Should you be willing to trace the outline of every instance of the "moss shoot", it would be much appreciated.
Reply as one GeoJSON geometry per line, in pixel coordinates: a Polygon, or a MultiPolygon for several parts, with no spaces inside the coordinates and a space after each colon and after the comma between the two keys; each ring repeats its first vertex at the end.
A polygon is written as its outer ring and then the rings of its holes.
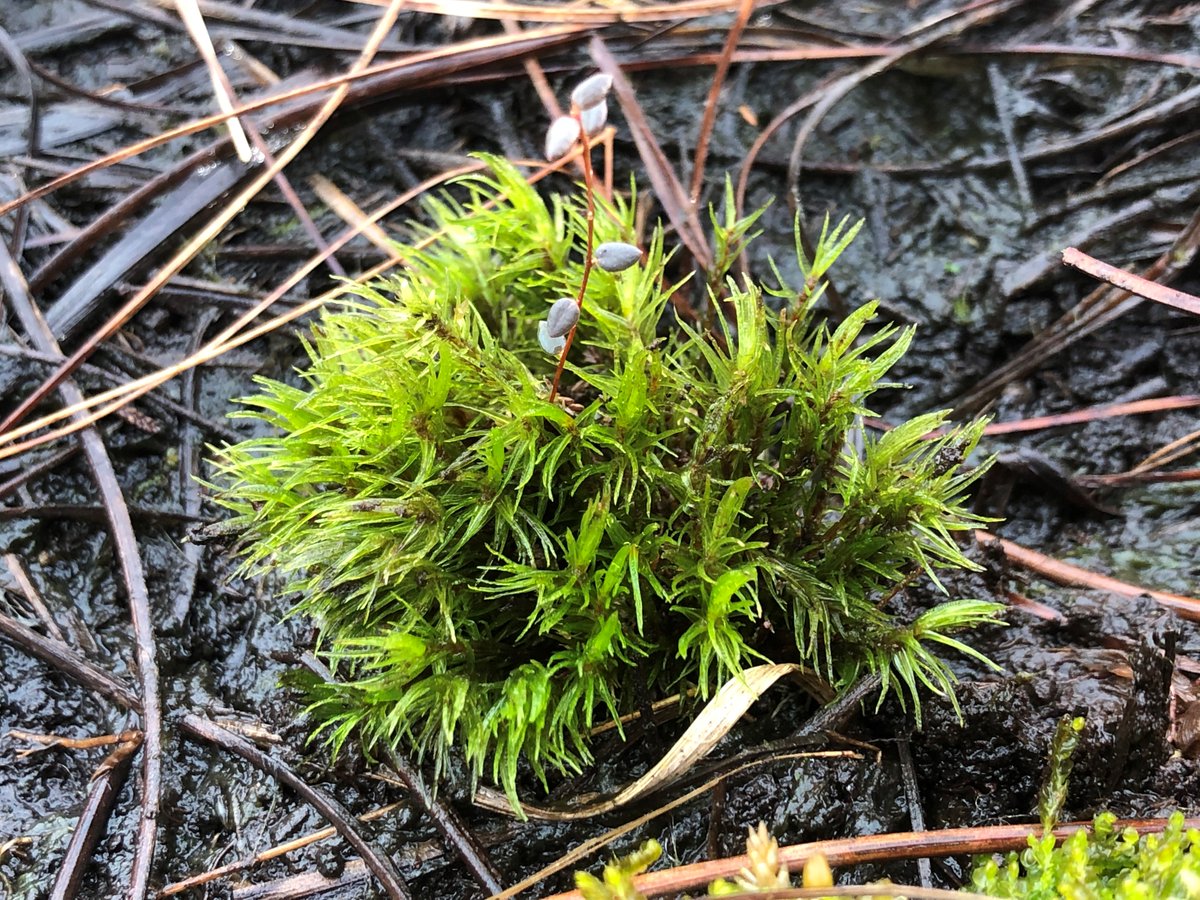
{"type": "MultiPolygon", "coordinates": [[[[824,273],[854,234],[839,227],[824,235],[812,260],[797,251],[805,289],[709,274],[723,289],[709,330],[674,315],[661,234],[649,240],[642,263],[615,273],[592,267],[571,353],[554,403],[550,387],[557,360],[538,341],[539,324],[557,300],[578,293],[588,238],[584,197],[541,198],[510,165],[492,158],[490,172],[461,180],[457,196],[430,204],[434,223],[423,249],[406,248],[402,274],[356,288],[357,301],[324,315],[312,334],[301,388],[266,379],[241,414],[268,422],[274,433],[216,451],[220,502],[232,511],[250,570],[278,572],[296,597],[295,611],[315,620],[338,679],[314,685],[311,710],[336,748],[357,732],[364,745],[407,745],[443,769],[452,751],[514,793],[519,759],[537,772],[575,770],[590,759],[587,734],[595,722],[629,712],[643,700],[695,686],[702,697],[746,667],[764,661],[800,661],[836,687],[869,670],[882,674],[885,689],[915,702],[921,687],[952,695],[952,677],[937,650],[973,653],[951,634],[994,618],[994,604],[952,599],[911,621],[897,621],[887,601],[914,579],[970,565],[952,535],[980,524],[964,505],[964,492],[979,472],[961,467],[981,433],[978,422],[927,440],[946,416],[926,414],[877,435],[861,429],[871,396],[912,340],[913,330],[871,326],[876,304],[865,304],[832,329],[813,313],[824,273]]],[[[632,204],[597,202],[593,241],[634,243],[632,204]]],[[[713,216],[717,259],[735,259],[754,221],[713,216]]]]}

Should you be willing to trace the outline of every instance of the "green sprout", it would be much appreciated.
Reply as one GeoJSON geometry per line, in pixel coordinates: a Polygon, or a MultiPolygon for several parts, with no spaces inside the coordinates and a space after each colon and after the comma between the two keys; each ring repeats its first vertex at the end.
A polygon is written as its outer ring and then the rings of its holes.
{"type": "Polygon", "coordinates": [[[651,839],[627,856],[615,859],[606,864],[600,879],[580,870],[575,873],[575,883],[584,900],[646,900],[634,884],[634,878],[647,870],[661,856],[662,848],[658,842],[651,839]]]}
{"type": "MultiPolygon", "coordinates": [[[[887,692],[917,704],[922,687],[952,697],[953,675],[935,651],[946,647],[978,657],[951,633],[996,618],[995,604],[955,599],[906,622],[891,613],[889,600],[919,577],[971,566],[953,536],[981,524],[964,506],[966,489],[982,470],[963,467],[983,428],[975,422],[930,439],[946,414],[925,414],[878,435],[862,431],[868,401],[912,340],[913,330],[872,325],[876,303],[865,304],[832,329],[814,311],[819,284],[798,293],[774,284],[769,305],[758,282],[725,277],[716,328],[709,332],[675,317],[661,232],[646,241],[641,264],[616,272],[592,262],[594,247],[634,244],[633,203],[572,196],[541,197],[509,163],[491,157],[490,172],[461,179],[455,194],[430,203],[431,242],[404,250],[404,272],[354,289],[359,299],[324,315],[306,346],[310,362],[296,386],[264,378],[239,415],[261,420],[273,433],[215,451],[219,502],[232,511],[249,571],[276,573],[297,598],[294,612],[313,617],[336,679],[310,684],[312,712],[335,751],[356,733],[365,747],[408,745],[443,772],[453,751],[503,785],[515,804],[519,760],[538,774],[577,770],[592,758],[587,734],[598,721],[630,712],[643,700],[694,687],[703,699],[725,680],[764,660],[801,662],[836,687],[877,671],[887,692]],[[571,346],[543,348],[550,325],[577,338],[571,346]],[[575,313],[547,315],[563,297],[576,298],[575,313]]],[[[844,223],[824,234],[806,274],[824,273],[852,232],[844,223]]],[[[717,236],[744,242],[750,222],[730,223],[717,236]]]]}
{"type": "Polygon", "coordinates": [[[1186,827],[1183,812],[1172,812],[1163,833],[1140,835],[1132,828],[1116,829],[1116,817],[1107,811],[1095,817],[1092,833],[1080,828],[1058,847],[1052,833],[1029,837],[1029,848],[1020,854],[1011,853],[1002,862],[988,856],[977,861],[969,889],[995,897],[1034,900],[1146,900],[1150,898],[1200,898],[1200,830],[1186,827]]]}

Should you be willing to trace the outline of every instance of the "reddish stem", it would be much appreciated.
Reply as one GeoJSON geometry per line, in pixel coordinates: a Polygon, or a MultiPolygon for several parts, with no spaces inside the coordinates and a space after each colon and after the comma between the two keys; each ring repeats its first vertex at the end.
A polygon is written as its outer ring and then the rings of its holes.
{"type": "MultiPolygon", "coordinates": [[[[594,174],[590,158],[591,148],[588,134],[582,123],[580,111],[573,107],[571,114],[580,125],[580,138],[583,150],[582,158],[586,204],[586,251],[583,271],[576,301],[578,309],[582,312],[583,302],[593,263],[595,206],[594,201],[594,174]]],[[[562,374],[578,323],[567,334],[556,368],[549,397],[551,403],[556,399],[562,374]]]]}

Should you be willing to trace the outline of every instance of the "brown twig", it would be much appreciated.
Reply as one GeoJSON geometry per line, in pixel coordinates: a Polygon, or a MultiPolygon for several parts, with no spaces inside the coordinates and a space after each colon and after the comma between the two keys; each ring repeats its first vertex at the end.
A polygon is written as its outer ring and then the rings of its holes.
{"type": "MultiPolygon", "coordinates": [[[[142,900],[146,895],[154,855],[161,782],[161,712],[155,639],[143,566],[127,505],[103,441],[95,427],[80,431],[80,442],[105,508],[125,589],[128,597],[135,640],[135,658],[140,690],[145,748],[142,771],[142,801],[137,843],[134,851],[128,900],[142,900]]],[[[42,352],[62,354],[56,340],[29,296],[23,279],[6,247],[0,241],[0,278],[15,312],[31,342],[42,352]]],[[[61,380],[58,387],[64,402],[69,405],[82,402],[82,394],[72,381],[61,380]]]]}
{"type": "Polygon", "coordinates": [[[292,790],[328,821],[355,850],[374,874],[390,900],[408,900],[410,895],[402,877],[388,857],[377,850],[359,831],[352,816],[335,800],[322,790],[305,782],[282,762],[260,751],[248,740],[198,715],[188,713],[181,722],[182,731],[190,736],[213,744],[238,756],[256,768],[292,790]]]}
{"type": "Polygon", "coordinates": [[[1130,272],[1105,263],[1073,247],[1062,250],[1062,263],[1080,270],[1098,280],[1104,281],[1129,293],[1171,307],[1200,316],[1200,297],[1161,285],[1130,272]]]}
{"type": "MultiPolygon", "coordinates": [[[[634,22],[675,21],[718,14],[727,11],[729,0],[673,0],[663,3],[608,2],[597,4],[564,3],[560,4],[528,4],[498,0],[457,0],[452,14],[483,19],[498,19],[511,18],[523,21],[550,22],[577,22],[590,26],[634,22]]],[[[413,10],[444,15],[449,13],[444,0],[409,0],[408,6],[413,10]]],[[[755,6],[762,8],[778,5],[784,0],[755,0],[755,6]]],[[[380,6],[385,0],[363,0],[380,6]]]]}
{"type": "Polygon", "coordinates": [[[702,188],[707,154],[721,92],[735,51],[754,7],[754,0],[740,0],[736,16],[730,28],[714,73],[698,132],[689,197],[694,207],[698,203],[702,188]]]}
{"type": "Polygon", "coordinates": [[[498,894],[503,888],[499,874],[481,846],[452,807],[438,799],[428,787],[420,773],[407,758],[394,750],[388,750],[386,754],[389,764],[408,789],[413,799],[422,807],[441,835],[446,846],[456,854],[479,886],[490,894],[498,894]]]}
{"type": "Polygon", "coordinates": [[[51,900],[70,900],[77,895],[86,869],[97,843],[105,831],[117,798],[128,775],[133,757],[142,744],[142,735],[138,732],[127,732],[122,735],[123,741],[102,761],[93,774],[87,799],[77,820],[49,896],[51,900]]]}
{"type": "MultiPolygon", "coordinates": [[[[834,866],[920,857],[942,857],[956,855],[972,855],[1023,849],[1027,846],[1028,836],[1040,834],[1040,824],[951,829],[918,833],[896,833],[812,842],[779,848],[779,861],[793,869],[802,867],[805,861],[819,853],[834,866]]],[[[676,894],[688,890],[704,887],[716,879],[733,877],[750,862],[743,856],[707,861],[638,876],[634,880],[636,888],[648,897],[676,894]]],[[[1140,833],[1160,832],[1168,825],[1165,819],[1117,820],[1113,827],[1119,830],[1130,828],[1140,833]]],[[[1089,823],[1071,823],[1057,826],[1052,832],[1059,842],[1081,830],[1091,830],[1089,823]]],[[[806,888],[803,897],[844,892],[839,888],[806,888]]],[[[578,890],[554,895],[546,900],[582,900],[578,890]]],[[[908,888],[899,890],[893,884],[886,892],[891,895],[898,893],[911,894],[908,888]]],[[[1200,817],[1185,821],[1185,828],[1200,827],[1200,817]]],[[[862,889],[847,887],[845,893],[862,893],[862,889]]]]}
{"type": "Polygon", "coordinates": [[[1039,431],[1044,429],[1085,423],[1122,416],[1154,413],[1200,406],[1200,395],[1181,395],[1179,396],[1155,398],[1124,403],[1106,404],[1061,413],[1006,422],[991,422],[984,428],[984,434],[994,436],[1039,431]]]}
{"type": "Polygon", "coordinates": [[[136,712],[142,711],[142,703],[137,694],[115,676],[85,658],[77,651],[64,643],[38,634],[10,616],[0,613],[0,633],[26,652],[40,659],[85,687],[113,701],[123,708],[136,712]]]}
{"type": "Polygon", "coordinates": [[[1010,541],[977,529],[974,534],[979,542],[986,545],[994,544],[1000,547],[1010,562],[1035,572],[1063,585],[1106,591],[1122,596],[1133,598],[1145,595],[1182,616],[1193,621],[1200,621],[1200,598],[1166,592],[1130,584],[1108,576],[1101,575],[1051,557],[1010,541]]]}

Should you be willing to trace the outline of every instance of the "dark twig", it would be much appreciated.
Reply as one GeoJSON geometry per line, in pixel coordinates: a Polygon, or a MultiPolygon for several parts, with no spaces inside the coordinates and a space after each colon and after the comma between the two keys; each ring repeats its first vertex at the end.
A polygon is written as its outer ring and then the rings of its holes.
{"type": "Polygon", "coordinates": [[[91,662],[65,643],[41,635],[9,616],[0,612],[0,634],[29,654],[36,657],[80,684],[113,701],[125,709],[140,712],[142,708],[141,700],[134,692],[115,676],[91,662]]]}
{"type": "Polygon", "coordinates": [[[282,762],[259,750],[248,740],[198,715],[188,714],[182,719],[181,728],[187,735],[213,744],[240,757],[256,768],[292,790],[328,821],[353,848],[376,877],[390,900],[408,900],[410,895],[402,877],[388,857],[377,850],[359,831],[352,816],[342,805],[320,789],[305,782],[282,762]]]}
{"type": "Polygon", "coordinates": [[[877,690],[881,683],[881,678],[877,673],[862,677],[820,708],[790,736],[749,748],[729,759],[704,767],[699,767],[688,775],[692,779],[705,775],[711,770],[739,764],[749,759],[781,753],[823,742],[827,732],[838,730],[856,712],[859,704],[877,690]]]}
{"type": "MultiPolygon", "coordinates": [[[[8,59],[29,97],[29,119],[27,139],[28,156],[34,158],[40,155],[41,118],[40,114],[39,95],[33,79],[29,63],[23,50],[4,28],[0,26],[0,50],[8,59]]],[[[24,208],[14,224],[11,247],[13,255],[19,258],[22,254],[28,220],[28,212],[24,208]]]]}
{"type": "Polygon", "coordinates": [[[393,770],[409,790],[412,797],[419,803],[438,830],[447,846],[457,854],[477,883],[490,894],[496,894],[502,891],[503,887],[498,873],[480,844],[466,827],[458,814],[452,807],[438,799],[425,783],[420,772],[404,755],[389,749],[387,753],[387,759],[393,770]]]}
{"type": "MultiPolygon", "coordinates": [[[[180,435],[179,469],[180,491],[183,495],[185,515],[199,516],[201,511],[201,492],[197,478],[200,468],[200,445],[193,427],[183,426],[180,435]]],[[[198,544],[189,540],[183,547],[184,562],[172,608],[172,618],[179,625],[186,621],[193,596],[202,553],[198,544]]],[[[198,406],[200,380],[196,368],[189,368],[181,377],[180,392],[181,402],[194,411],[198,406]]],[[[208,329],[219,316],[217,311],[210,309],[200,314],[187,350],[189,355],[195,353],[203,342],[208,329]]],[[[258,132],[251,126],[251,135],[258,132]]]]}
{"type": "Polygon", "coordinates": [[[66,638],[32,581],[20,556],[14,553],[4,553],[4,562],[19,591],[54,640],[65,643],[66,638]]]}
{"type": "MultiPolygon", "coordinates": [[[[155,641],[144,572],[129,513],[110,458],[98,431],[93,427],[80,431],[80,441],[106,510],[125,589],[129,599],[135,642],[135,657],[140,689],[145,750],[143,757],[142,800],[138,839],[134,853],[128,900],[142,900],[146,896],[154,854],[161,783],[161,715],[155,641]]],[[[36,306],[31,301],[23,278],[14,261],[0,241],[0,280],[31,343],[42,352],[61,354],[61,350],[36,306]]],[[[83,395],[72,381],[64,380],[57,386],[66,405],[82,402],[83,395]]]]}
{"type": "MultiPolygon", "coordinates": [[[[926,830],[924,820],[922,803],[908,736],[899,736],[896,744],[911,829],[913,833],[921,833],[926,830]]],[[[918,874],[921,886],[926,889],[932,888],[932,873],[929,857],[917,857],[918,874]]]]}
{"type": "Polygon", "coordinates": [[[140,733],[136,740],[123,742],[104,758],[93,774],[87,800],[77,821],[50,894],[50,900],[70,900],[76,896],[87,866],[98,841],[105,831],[117,797],[126,779],[134,756],[142,743],[140,733]]]}

